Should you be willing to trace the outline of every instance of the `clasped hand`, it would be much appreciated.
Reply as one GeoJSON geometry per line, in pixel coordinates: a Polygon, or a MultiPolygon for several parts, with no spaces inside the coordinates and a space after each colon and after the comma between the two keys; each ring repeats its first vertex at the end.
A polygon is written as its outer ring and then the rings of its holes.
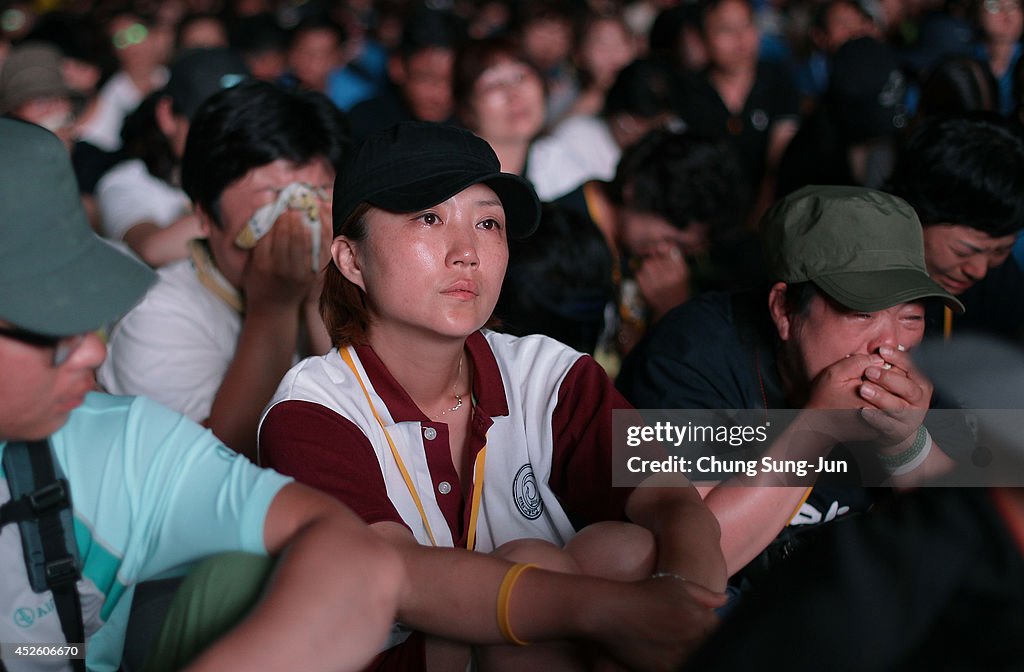
{"type": "Polygon", "coordinates": [[[829,414],[829,428],[840,441],[875,441],[887,445],[898,444],[914,433],[921,424],[930,403],[933,389],[931,383],[913,364],[907,352],[895,348],[882,347],[874,354],[853,354],[828,366],[813,380],[807,409],[857,409],[857,413],[836,420],[836,414],[829,414]]]}

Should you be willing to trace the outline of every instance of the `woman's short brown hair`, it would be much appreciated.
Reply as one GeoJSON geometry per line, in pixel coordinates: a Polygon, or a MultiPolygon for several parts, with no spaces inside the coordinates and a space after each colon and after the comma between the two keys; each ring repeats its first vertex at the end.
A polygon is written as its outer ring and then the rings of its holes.
{"type": "MultiPolygon", "coordinates": [[[[325,269],[324,286],[319,299],[319,310],[333,345],[339,348],[349,345],[359,345],[367,343],[369,324],[370,319],[365,294],[361,288],[343,275],[333,260],[325,269]]],[[[367,203],[360,203],[338,230],[337,235],[342,235],[354,242],[360,242],[366,239],[368,231],[366,217],[372,206],[367,203]]]]}

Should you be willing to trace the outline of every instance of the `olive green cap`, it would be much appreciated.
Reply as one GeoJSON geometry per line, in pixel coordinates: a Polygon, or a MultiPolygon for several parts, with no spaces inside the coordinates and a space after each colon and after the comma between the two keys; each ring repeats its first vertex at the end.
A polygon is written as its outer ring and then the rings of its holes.
{"type": "Polygon", "coordinates": [[[156,276],[150,269],[97,237],[90,228],[83,208],[68,152],[55,135],[40,127],[16,120],[0,119],[0,261],[0,319],[22,328],[51,336],[65,336],[95,330],[126,312],[141,298],[156,276]]]}
{"type": "Polygon", "coordinates": [[[859,187],[807,186],[780,200],[763,217],[761,227],[767,269],[772,280],[790,283],[810,281],[838,303],[852,310],[874,312],[902,303],[928,298],[937,298],[959,313],[965,311],[962,303],[930,278],[925,265],[922,226],[913,208],[904,200],[886,193],[859,187]]]}

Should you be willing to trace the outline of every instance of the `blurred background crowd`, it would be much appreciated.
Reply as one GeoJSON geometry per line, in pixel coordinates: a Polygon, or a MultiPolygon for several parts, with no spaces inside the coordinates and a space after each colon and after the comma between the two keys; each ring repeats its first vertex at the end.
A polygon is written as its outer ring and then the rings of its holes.
{"type": "Polygon", "coordinates": [[[491,143],[504,170],[526,176],[549,207],[539,237],[516,248],[498,315],[512,332],[546,331],[584,352],[596,353],[611,374],[651,323],[698,292],[747,286],[759,279],[755,237],[757,219],[775,199],[810,183],[859,185],[890,190],[901,149],[928,117],[981,119],[1015,134],[1022,118],[1020,44],[1024,16],[1018,0],[708,0],[696,3],[661,0],[370,0],[282,2],[267,0],[72,1],[0,2],[0,113],[43,125],[63,139],[72,155],[84,204],[96,230],[157,268],[188,256],[188,242],[204,234],[177,177],[191,116],[210,93],[247,77],[325,94],[345,115],[354,141],[407,118],[463,125],[491,143]]]}
{"type": "MultiPolygon", "coordinates": [[[[723,408],[718,387],[737,383],[752,400],[731,406],[776,408],[795,402],[762,377],[761,355],[782,348],[775,332],[755,343],[728,318],[726,343],[700,308],[714,293],[772,286],[761,258],[758,224],[773,202],[810,184],[858,186],[887,192],[908,201],[922,226],[923,258],[929,277],[968,308],[963,316],[937,303],[921,313],[930,337],[978,330],[1020,342],[1024,328],[1024,95],[1021,0],[311,0],[0,1],[0,114],[37,124],[57,134],[68,150],[91,227],[111,243],[160,271],[160,282],[108,335],[109,356],[98,382],[111,393],[149,396],[207,425],[227,445],[253,459],[262,412],[295,357],[327,352],[331,344],[317,309],[322,280],[302,256],[292,283],[250,251],[284,209],[303,210],[287,199],[300,186],[306,198],[331,208],[331,188],[354,143],[405,120],[457,124],[487,141],[505,171],[528,179],[543,203],[540,227],[528,240],[511,240],[507,277],[490,326],[518,335],[543,333],[595,358],[637,408],[673,405],[669,394],[636,373],[667,372],[647,347],[661,322],[663,352],[683,351],[684,336],[698,335],[722,354],[714,361],[697,349],[678,378],[701,388],[685,407],[723,408]],[[752,341],[749,381],[732,373],[752,341]],[[274,188],[250,188],[254,174],[274,188]],[[270,322],[268,305],[288,318],[270,322]]],[[[314,269],[326,267],[331,216],[318,209],[310,227],[314,269]]],[[[817,296],[822,306],[867,320],[873,315],[817,296]]],[[[1018,621],[998,619],[1008,642],[1019,632],[1019,602],[1011,603],[1018,621]]],[[[814,524],[836,517],[837,504],[814,510],[814,524]]],[[[1014,564],[1011,598],[1023,594],[1014,564]]],[[[807,317],[808,291],[801,309],[794,301],[792,315],[807,317]]],[[[916,574],[922,551],[907,552],[916,574]]],[[[917,592],[905,602],[930,608],[917,592]]],[[[1018,493],[1016,535],[1024,512],[1018,493]]],[[[987,344],[971,360],[985,362],[987,344]]],[[[965,619],[981,611],[956,608],[965,619]]],[[[885,542],[902,537],[883,529],[885,542]]]]}

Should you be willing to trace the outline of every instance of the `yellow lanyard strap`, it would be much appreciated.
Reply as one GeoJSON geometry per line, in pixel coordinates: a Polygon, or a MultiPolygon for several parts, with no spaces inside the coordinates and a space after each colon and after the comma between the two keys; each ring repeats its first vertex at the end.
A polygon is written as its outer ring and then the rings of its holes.
{"type": "Polygon", "coordinates": [[[792,523],[792,521],[797,515],[800,511],[803,505],[809,498],[813,490],[813,486],[807,488],[805,492],[799,502],[794,509],[788,519],[787,525],[792,523]]]}
{"type": "Polygon", "coordinates": [[[474,491],[472,500],[467,543],[468,550],[475,550],[477,525],[485,473],[485,469],[486,443],[476,457],[474,465],[474,491]]]}
{"type": "Polygon", "coordinates": [[[430,539],[432,546],[438,546],[429,524],[425,510],[410,476],[389,433],[385,428],[376,410],[366,387],[357,371],[348,348],[339,351],[341,356],[352,372],[360,386],[375,418],[385,435],[393,457],[397,464],[407,487],[420,514],[424,526],[430,539]]]}
{"type": "MultiPolygon", "coordinates": [[[[393,458],[396,462],[408,490],[417,508],[424,526],[433,546],[437,545],[422,502],[393,440],[377,412],[366,387],[356,368],[348,347],[339,351],[343,359],[359,384],[375,419],[383,432],[389,445],[393,458]]],[[[486,444],[478,454],[474,466],[474,491],[471,509],[469,535],[467,541],[467,548],[471,550],[475,549],[476,531],[485,471],[486,444]]]]}

